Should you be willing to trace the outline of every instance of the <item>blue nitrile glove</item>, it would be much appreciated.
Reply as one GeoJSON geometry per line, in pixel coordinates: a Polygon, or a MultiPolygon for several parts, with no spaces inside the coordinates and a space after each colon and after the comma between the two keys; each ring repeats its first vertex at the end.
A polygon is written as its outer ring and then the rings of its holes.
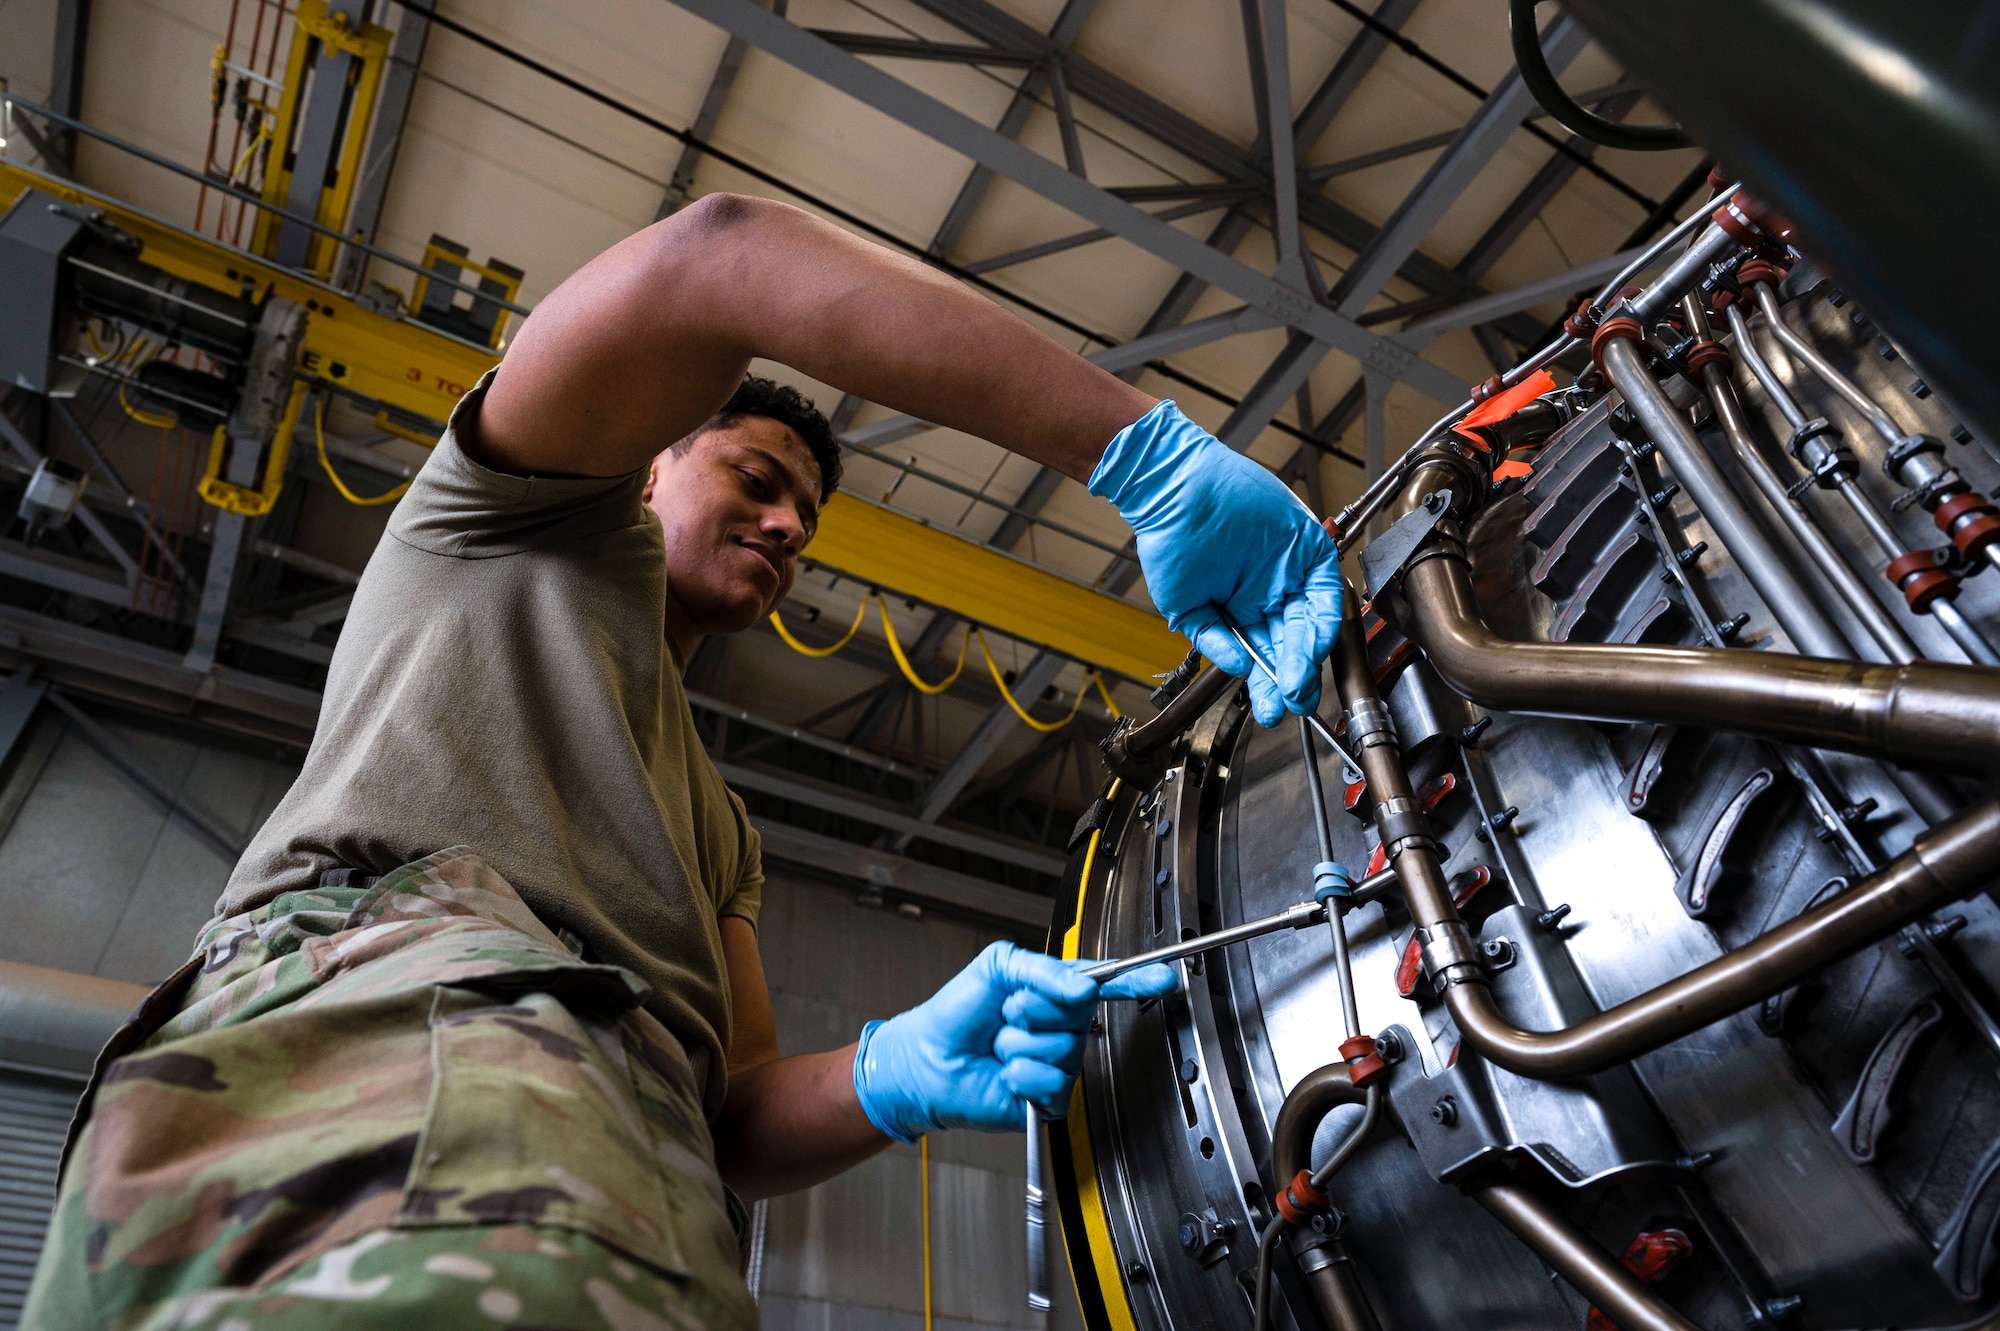
{"type": "Polygon", "coordinates": [[[1080,973],[1091,962],[1063,960],[997,941],[924,1003],[889,1020],[869,1023],[863,1030],[854,1064],[853,1082],[862,1107],[873,1124],[890,1137],[909,1144],[927,1133],[954,1128],[1014,1132],[1022,1128],[1026,1101],[1032,1100],[1048,1118],[1062,1118],[1082,1062],[1083,1042],[1098,1001],[1162,996],[1178,987],[1179,975],[1167,964],[1152,963],[1100,984],[1080,973]]]}
{"type": "Polygon", "coordinates": [[[1267,469],[1232,450],[1190,420],[1169,399],[1113,437],[1089,481],[1089,492],[1112,502],[1135,532],[1138,552],[1152,598],[1173,629],[1187,636],[1206,658],[1233,676],[1248,676],[1254,713],[1261,725],[1274,726],[1288,710],[1302,715],[1317,708],[1322,666],[1341,619],[1341,580],[1334,543],[1304,505],[1267,469]],[[1277,671],[1283,689],[1273,686],[1221,624],[1217,608],[1221,606],[1277,671]]]}

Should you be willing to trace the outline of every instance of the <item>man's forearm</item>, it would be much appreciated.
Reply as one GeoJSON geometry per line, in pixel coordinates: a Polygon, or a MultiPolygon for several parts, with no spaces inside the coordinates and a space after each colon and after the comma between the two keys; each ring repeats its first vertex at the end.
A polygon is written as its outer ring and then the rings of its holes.
{"type": "Polygon", "coordinates": [[[1083,480],[1111,437],[1151,408],[1156,400],[1106,373],[945,275],[785,205],[735,196],[712,196],[606,251],[546,297],[515,338],[477,429],[492,461],[529,470],[611,475],[641,467],[668,443],[694,429],[726,399],[753,358],[775,359],[833,386],[937,424],[973,433],[1083,480]]]}
{"type": "Polygon", "coordinates": [[[803,1189],[845,1171],[889,1145],[889,1139],[872,1125],[860,1105],[853,1088],[854,1045],[836,1051],[778,1059],[732,1073],[724,1111],[714,1127],[717,1163],[724,1180],[747,1200],[803,1189]]]}

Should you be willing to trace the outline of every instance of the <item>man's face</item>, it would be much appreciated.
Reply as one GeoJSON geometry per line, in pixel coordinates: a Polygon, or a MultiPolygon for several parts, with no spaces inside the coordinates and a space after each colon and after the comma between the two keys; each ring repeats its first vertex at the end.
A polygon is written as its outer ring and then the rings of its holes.
{"type": "Polygon", "coordinates": [[[655,459],[643,497],[663,525],[670,614],[677,607],[693,635],[740,632],[771,613],[783,600],[794,582],[798,555],[816,528],[821,472],[804,442],[792,428],[766,417],[746,416],[729,426],[698,434],[683,452],[665,452],[655,459]]]}

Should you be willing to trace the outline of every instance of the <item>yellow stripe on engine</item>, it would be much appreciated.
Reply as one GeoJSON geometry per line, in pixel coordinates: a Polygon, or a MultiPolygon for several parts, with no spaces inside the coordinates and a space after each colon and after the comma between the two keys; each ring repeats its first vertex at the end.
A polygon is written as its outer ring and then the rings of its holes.
{"type": "MultiPolygon", "coordinates": [[[[1071,1147],[1075,1186],[1093,1263],[1106,1312],[1114,1331],[1137,1331],[1098,1182],[1083,1096],[1083,1085],[1080,1079],[1074,1089],[1066,1123],[1071,1147]]],[[[1084,915],[1084,899],[1090,885],[1096,850],[1103,832],[1101,828],[1091,832],[1079,880],[1077,904],[1073,922],[1063,938],[1062,957],[1075,960],[1080,955],[1084,915]]],[[[1121,783],[1114,781],[1105,797],[1115,803],[1121,783]]]]}

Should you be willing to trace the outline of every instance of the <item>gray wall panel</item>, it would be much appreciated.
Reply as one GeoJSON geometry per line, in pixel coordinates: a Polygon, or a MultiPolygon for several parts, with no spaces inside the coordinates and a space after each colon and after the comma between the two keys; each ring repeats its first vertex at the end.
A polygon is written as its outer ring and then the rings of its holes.
{"type": "MultiPolygon", "coordinates": [[[[227,879],[232,862],[216,846],[166,809],[45,703],[38,733],[53,724],[59,733],[0,842],[0,957],[141,983],[155,983],[184,959],[227,879]]],[[[218,740],[211,741],[93,707],[90,712],[160,780],[244,840],[268,814],[296,773],[296,765],[218,740]]],[[[38,757],[24,741],[18,758],[27,763],[38,757]]]]}

